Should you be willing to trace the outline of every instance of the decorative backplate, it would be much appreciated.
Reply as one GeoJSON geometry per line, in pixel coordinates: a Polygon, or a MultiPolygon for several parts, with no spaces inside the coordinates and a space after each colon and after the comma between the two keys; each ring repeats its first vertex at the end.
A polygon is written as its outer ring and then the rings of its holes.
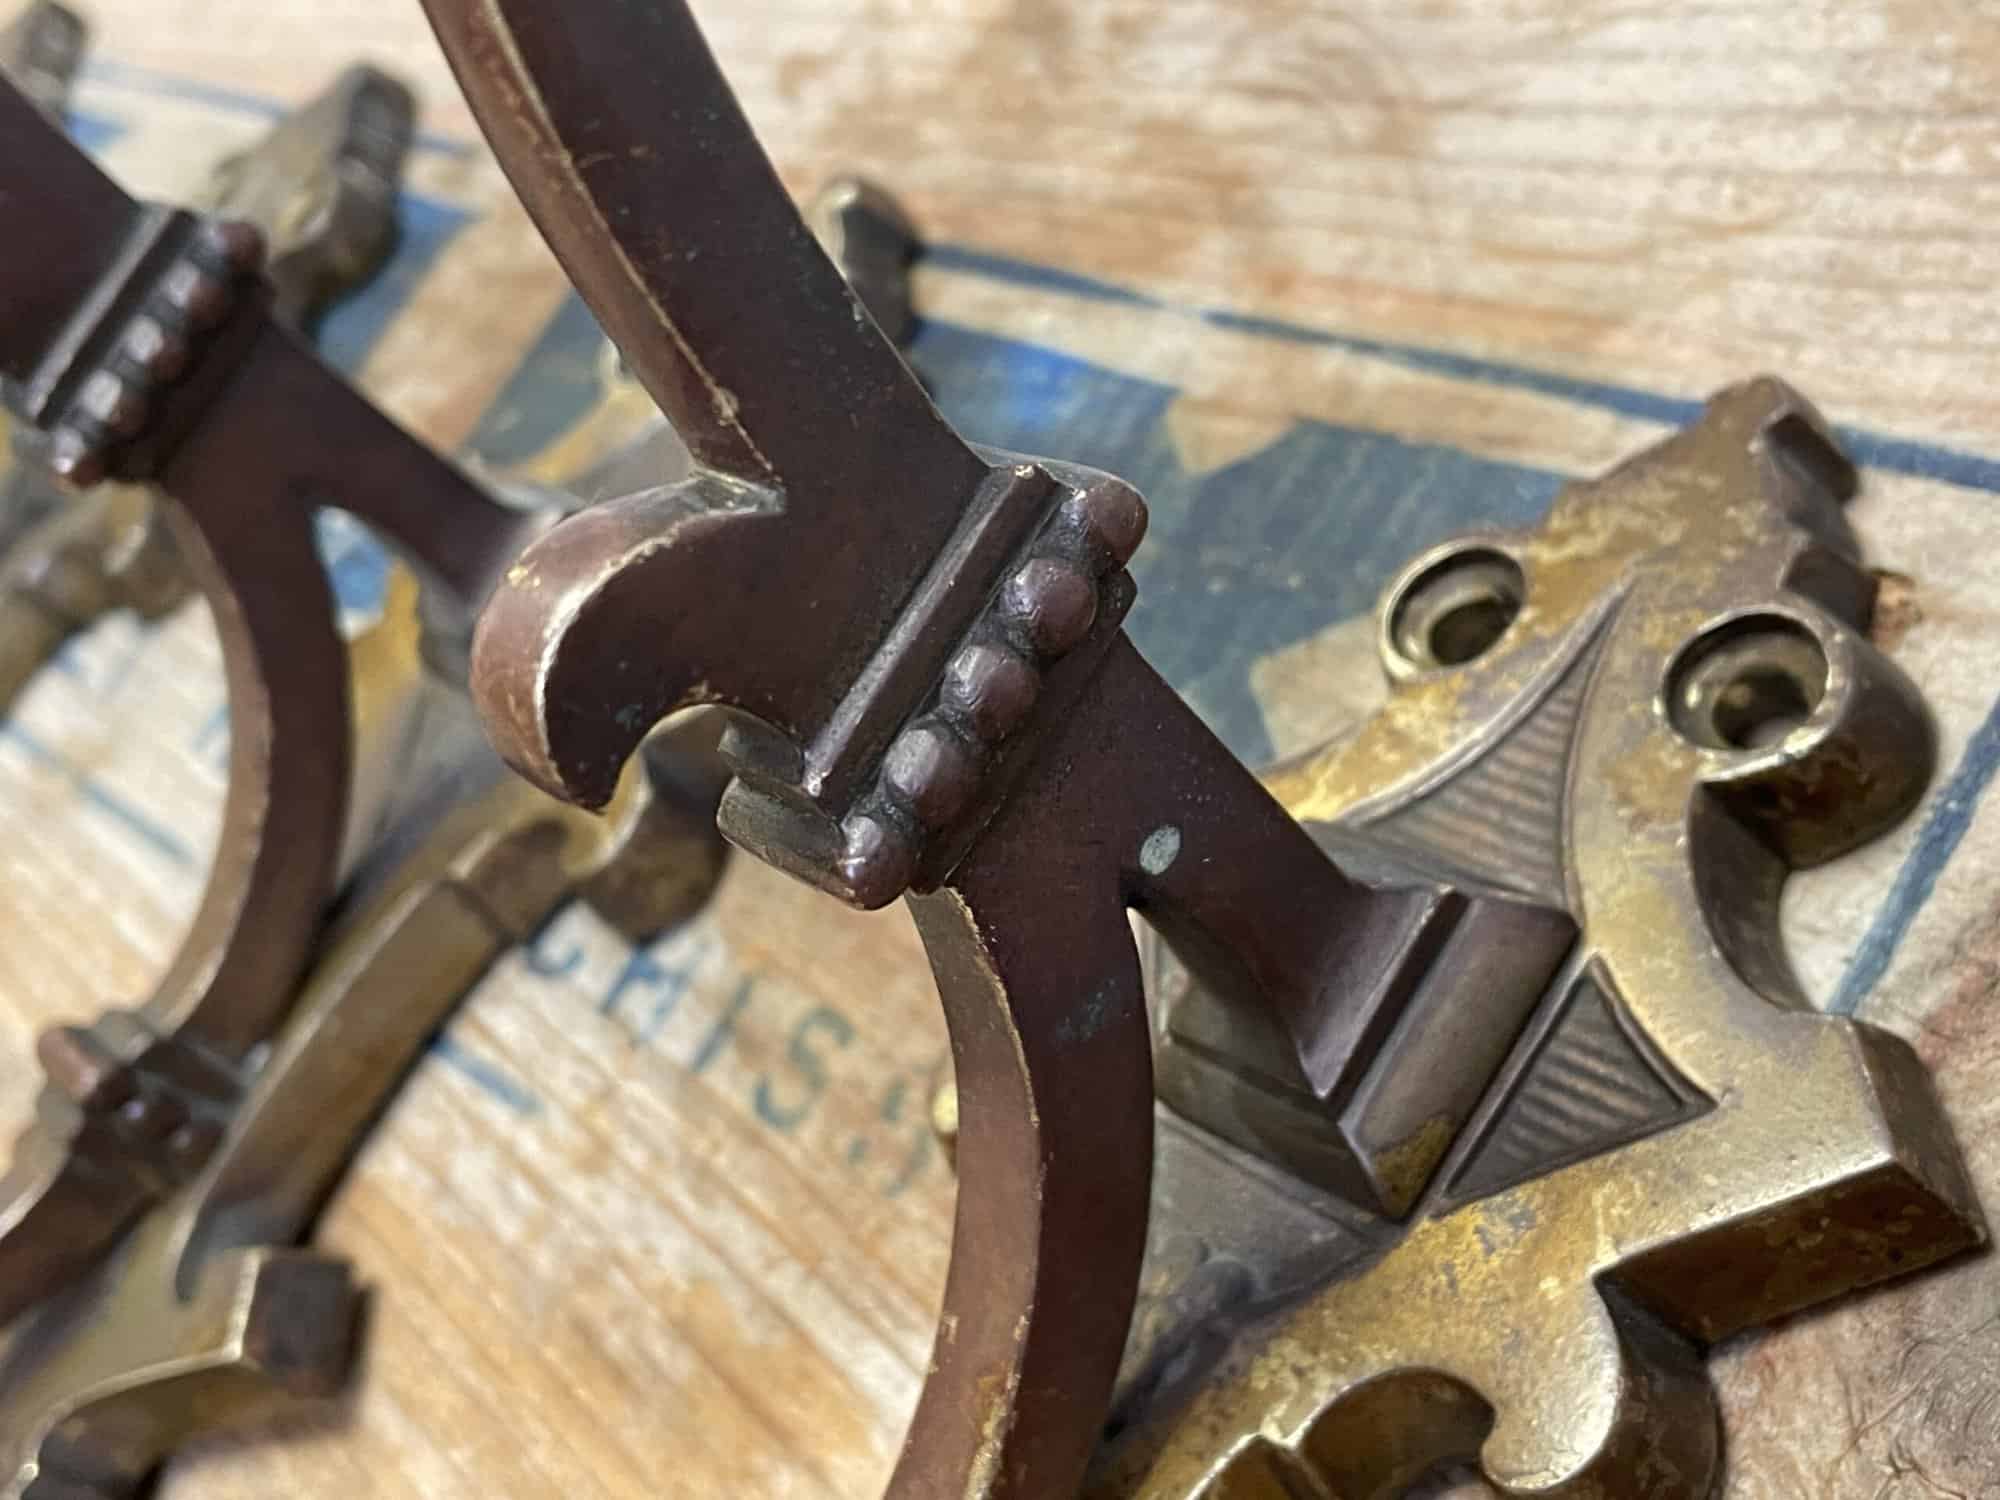
{"type": "MultiPolygon", "coordinates": [[[[1355,1076],[1328,1090],[1298,1054],[1231,1032],[1164,952],[1156,955],[1161,1088],[1173,1129],[1290,1169],[1294,1193],[1347,1231],[1277,1271],[1267,1242],[1219,1341],[1216,1305],[1189,1302],[1167,1255],[1178,1199],[1162,1189],[1146,1295],[1192,1309],[1141,1341],[1148,1364],[1126,1363],[1132,1430],[1099,1468],[1099,1493],[1156,1497],[1391,1497],[1443,1464],[1472,1461],[1506,1494],[1696,1500],[1711,1493],[1723,1456],[1700,1350],[1731,1333],[1934,1261],[1982,1240],[1982,1224],[1927,1077],[1908,1046],[1881,1031],[1812,1012],[1784,956],[1777,904],[1788,871],[1828,860],[1883,831],[1912,806],[1932,769],[1932,732],[1916,691],[1861,635],[1873,589],[1841,510],[1856,477],[1816,413],[1780,381],[1762,379],[1722,392],[1697,424],[1596,480],[1569,485],[1538,532],[1466,536],[1417,557],[1386,591],[1378,626],[1391,697],[1356,733],[1273,774],[1279,798],[1351,867],[1393,882],[1443,882],[1545,915],[1510,943],[1489,944],[1450,994],[1412,993],[1355,1076]],[[1393,1166],[1360,1192],[1324,1163],[1336,1137],[1393,1166]]],[[[1254,1263],[1210,1239],[1192,1261],[1212,1283],[1220,1262],[1254,1263]]]]}

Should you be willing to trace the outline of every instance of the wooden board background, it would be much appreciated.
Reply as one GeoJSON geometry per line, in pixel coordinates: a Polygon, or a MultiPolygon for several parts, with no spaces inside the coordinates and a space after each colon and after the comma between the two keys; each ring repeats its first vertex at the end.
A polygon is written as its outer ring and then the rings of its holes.
{"type": "MultiPolygon", "coordinates": [[[[1704,391],[1760,368],[1783,372],[1823,404],[1871,466],[1856,517],[1877,561],[1908,577],[1883,640],[1932,695],[1944,747],[1934,798],[1897,836],[1793,887],[1786,921],[1804,976],[1823,1003],[1903,1030],[1932,1062],[1990,1203],[1996,1201],[2000,824],[1982,798],[2000,758],[1992,508],[2000,488],[2000,298],[1987,226],[2000,202],[2000,6],[1925,0],[1730,5],[1674,0],[696,0],[720,55],[793,187],[859,167],[894,185],[939,247],[920,271],[918,364],[973,436],[1115,466],[1142,479],[1159,518],[1141,575],[1140,642],[1246,755],[1293,750],[1365,709],[1377,687],[1361,617],[1381,580],[1412,548],[1473,520],[1530,521],[1564,474],[1590,472],[1684,417],[1704,391]]],[[[572,912],[482,988],[369,1145],[321,1233],[379,1289],[364,1376],[344,1406],[257,1443],[208,1444],[173,1466],[167,1495],[872,1496],[886,1473],[924,1365],[947,1252],[952,1189],[922,1124],[945,1044],[906,919],[851,917],[743,861],[706,917],[643,955],[572,912]]],[[[432,439],[510,461],[538,452],[576,407],[593,345],[556,272],[482,153],[412,0],[93,0],[98,48],[79,101],[83,134],[133,187],[168,194],[357,55],[409,76],[427,103],[408,244],[394,278],[328,331],[379,398],[432,439]]],[[[143,991],[192,907],[219,797],[219,684],[197,611],[152,633],[107,626],[40,682],[0,740],[0,1126],[26,1115],[33,1029],[143,991]]],[[[1980,1259],[1722,1350],[1734,1497],[1887,1500],[2000,1495],[2000,1273],[1980,1259]]],[[[367,547],[336,536],[361,576],[367,547]]]]}

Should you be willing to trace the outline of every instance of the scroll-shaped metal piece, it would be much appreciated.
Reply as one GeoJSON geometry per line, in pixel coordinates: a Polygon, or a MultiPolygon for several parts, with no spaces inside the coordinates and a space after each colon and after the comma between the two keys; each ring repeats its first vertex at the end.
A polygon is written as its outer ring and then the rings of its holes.
{"type": "MultiPolygon", "coordinates": [[[[354,1349],[361,1301],[347,1262],[296,1246],[367,1130],[449,1011],[504,949],[526,939],[560,904],[579,894],[633,941],[649,940],[703,900],[721,865],[711,817],[715,789],[683,786],[687,756],[651,752],[627,779],[607,821],[563,807],[507,773],[474,734],[458,774],[361,876],[361,889],[312,970],[299,1001],[201,1174],[144,1219],[104,1263],[23,1320],[0,1355],[0,1494],[15,1500],[122,1500],[137,1493],[162,1459],[192,1436],[266,1420],[284,1404],[332,1395],[344,1380],[354,1349]]],[[[415,611],[392,627],[414,645],[415,611]]]]}
{"type": "Polygon", "coordinates": [[[403,552],[426,586],[428,618],[441,636],[465,631],[498,573],[546,518],[502,506],[326,369],[272,317],[260,235],[241,222],[206,221],[133,203],[13,89],[0,85],[0,193],[10,204],[8,253],[0,261],[0,386],[14,415],[44,432],[50,465],[72,483],[147,482],[175,503],[164,511],[218,628],[231,707],[230,777],[213,871],[190,931],[167,974],[143,1006],[45,1035],[40,1049],[49,1078],[0,1188],[0,1317],[12,1316],[100,1254],[147,1204],[200,1172],[243,1088],[239,1062],[282,1020],[333,886],[349,782],[349,722],[341,648],[311,526],[314,508],[331,504],[361,519],[403,552]]]}
{"type": "Polygon", "coordinates": [[[1341,1113],[1308,1118],[1306,1083],[1264,1036],[1227,1022],[1189,976],[1160,954],[1159,1060],[1169,1131],[1248,1149],[1230,1190],[1176,1191],[1169,1158],[1143,1345],[1156,1370],[1178,1365],[1177,1390],[1133,1388],[1131,1432],[1090,1493],[1181,1500],[1307,1495],[1394,1496],[1438,1465],[1472,1461],[1507,1495],[1703,1500],[1721,1473],[1716,1411],[1699,1352],[1735,1332],[1943,1258],[1984,1238],[1980,1216],[1928,1078],[1908,1045],[1872,1027],[1811,1012],[1787,961],[1777,925],[1787,873],[1834,858],[1891,826],[1916,800],[1932,769],[1933,735],[1916,689],[1861,634],[1874,591],[1842,512],[1856,475],[1815,412],[1783,384],[1766,378],[1720,393],[1696,424],[1598,479],[1569,485],[1538,531],[1466,535],[1413,559],[1384,595],[1378,644],[1393,683],[1388,705],[1347,738],[1274,774],[1282,802],[1342,856],[1575,916],[1578,941],[1539,979],[1498,949],[1454,1013],[1411,1004],[1341,1113]],[[1291,1189],[1288,1222],[1242,1213],[1270,1164],[1311,1162],[1310,1133],[1370,1128],[1400,1152],[1411,1212],[1381,1215],[1291,1189]]]}
{"type": "Polygon", "coordinates": [[[1089,470],[974,451],[942,420],[786,199],[683,5],[597,0],[554,8],[524,0],[430,0],[432,21],[503,164],[594,311],[688,444],[697,466],[687,482],[585,510],[525,551],[488,604],[475,645],[474,691],[495,741],[518,768],[562,797],[600,803],[649,726],[678,706],[711,701],[737,710],[721,825],[735,842],[862,907],[908,893],[943,996],[961,1082],[958,1228],[937,1351],[891,1490],[899,1496],[1047,1496],[1072,1489],[1097,1438],[1125,1336],[1144,1235],[1152,1133],[1149,1045],[1127,907],[1143,909],[1229,1002],[1278,1017],[1322,1061],[1374,1043],[1383,975],[1426,960],[1403,939],[1435,890],[1377,892],[1348,881],[1146,665],[1120,632],[1145,510],[1128,485],[1089,470]]]}
{"type": "MultiPolygon", "coordinates": [[[[414,128],[415,99],[402,83],[364,64],[345,69],[326,92],[280,120],[257,145],[221,160],[196,205],[201,211],[253,224],[266,238],[274,313],[292,326],[307,330],[318,314],[381,267],[394,243],[396,194],[414,128]]],[[[16,461],[0,483],[0,536],[10,540],[0,560],[0,709],[10,704],[65,642],[110,612],[126,608],[147,619],[159,619],[188,599],[194,588],[165,517],[143,487],[104,484],[78,497],[58,483],[43,462],[46,438],[31,429],[18,434],[16,461]]]]}

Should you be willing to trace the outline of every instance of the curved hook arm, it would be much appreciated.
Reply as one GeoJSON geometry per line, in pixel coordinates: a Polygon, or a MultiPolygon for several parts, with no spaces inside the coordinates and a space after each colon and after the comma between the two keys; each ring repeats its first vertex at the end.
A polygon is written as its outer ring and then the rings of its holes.
{"type": "Polygon", "coordinates": [[[1100,1434],[1134,1302],[1145,1239],[1152,1160],[1151,1067],[1137,959],[1117,896],[1115,873],[1093,848],[1059,850],[1064,873],[1094,877],[1071,904],[1028,925],[1018,918],[1042,898],[1038,874],[1003,856],[962,874],[951,888],[912,901],[950,1023],[959,1088],[958,1205],[942,1320],[923,1392],[888,1493],[892,1498],[964,1493],[994,1500],[1070,1493],[1100,1434]]]}
{"type": "Polygon", "coordinates": [[[21,243],[0,265],[0,378],[11,405],[54,435],[55,465],[151,480],[187,512],[176,526],[221,635],[232,711],[230,782],[214,869],[193,926],[165,978],[140,1011],[111,1011],[91,1027],[53,1030],[40,1047],[51,1082],[0,1192],[0,1313],[31,1299],[99,1252],[147,1200],[200,1168],[241,1085],[235,1065],[283,1016],[334,879],[348,782],[347,676],[310,524],[314,507],[335,504],[382,528],[445,587],[447,612],[467,621],[535,519],[503,508],[360,397],[271,319],[256,279],[257,237],[242,226],[201,225],[135,204],[15,90],[0,84],[0,190],[21,243]]]}
{"type": "Polygon", "coordinates": [[[177,508],[169,512],[185,559],[209,605],[221,645],[231,713],[229,785],[212,871],[195,917],[166,974],[137,1013],[113,1012],[90,1029],[60,1028],[44,1036],[41,1051],[49,1076],[34,1125],[16,1142],[13,1164],[0,1184],[0,1322],[93,1260],[169,1180],[195,1170],[218,1129],[213,1115],[235,1092],[233,1063],[264,1037],[284,1009],[332,887],[346,800],[349,739],[344,656],[332,623],[334,608],[306,515],[270,505],[286,481],[282,454],[268,452],[259,468],[233,443],[195,441],[184,447],[170,482],[177,491],[209,502],[204,526],[193,525],[177,508]]]}
{"type": "Polygon", "coordinates": [[[1136,1294],[1152,1180],[1153,1080],[1149,1029],[1125,906],[1142,909],[1224,995],[1319,1035],[1399,951],[1380,918],[1404,900],[1349,883],[1121,636],[1063,726],[1040,750],[1045,765],[1064,769],[1023,783],[940,891],[910,899],[945,1005],[957,1065],[959,1206],[943,1319],[931,1371],[890,1495],[971,1494],[986,1500],[1071,1493],[1100,1437],[1136,1294]],[[1280,901],[1318,920],[1268,920],[1280,901]]]}
{"type": "Polygon", "coordinates": [[[426,0],[426,9],[486,135],[536,222],[630,366],[681,434],[699,465],[753,483],[782,485],[794,501],[836,506],[852,497],[845,476],[823,472],[829,456],[857,453],[855,429],[872,430],[880,475],[924,474],[935,498],[912,517],[910,543],[926,558],[954,514],[939,504],[977,464],[964,442],[931,412],[929,400],[805,225],[757,142],[684,2],[597,0],[553,6],[534,0],[426,0]]]}
{"type": "Polygon", "coordinates": [[[456,774],[437,783],[357,882],[354,901],[327,935],[295,1006],[202,1174],[145,1218],[101,1267],[23,1322],[0,1352],[0,1496],[59,1491],[107,1498],[134,1494],[174,1449],[191,1438],[269,1419],[299,1402],[338,1391],[353,1359],[362,1300],[344,1260],[296,1246],[373,1121],[444,1018],[505,948],[526,938],[564,901],[577,895],[642,940],[686,916],[720,873],[719,840],[677,802],[665,755],[633,770],[613,817],[599,819],[553,803],[504,770],[476,736],[457,741],[456,774]]]}
{"type": "Polygon", "coordinates": [[[1041,786],[1013,802],[946,888],[910,902],[932,964],[952,1037],[960,1114],[957,1211],[942,1319],[925,1385],[888,1493],[893,1498],[949,1494],[1013,1500],[1071,1494],[1099,1437],[1137,1292],[1151,1187],[1153,1118],[1150,1046],[1138,965],[1121,893],[1119,844],[1091,803],[1094,777],[1041,786]]]}
{"type": "Polygon", "coordinates": [[[434,25],[503,164],[585,296],[697,455],[692,481],[575,516],[527,549],[486,608],[474,654],[474,693],[502,754],[558,796],[598,802],[653,719],[689,701],[721,701],[749,710],[776,734],[738,734],[724,829],[765,857],[869,907],[911,888],[960,1060],[960,1222],[936,1359],[891,1494],[1038,1497],[1072,1489],[1100,1433],[1136,1292],[1151,1175],[1152,1063],[1126,904],[1151,910],[1230,1003],[1275,1012],[1299,1031],[1360,1044],[1346,980],[1397,952],[1346,944],[1379,899],[1347,881],[1134,652],[1117,627],[1133,591],[1123,568],[1144,531],[1144,503],[1119,480],[1053,463],[979,458],[941,419],[808,238],[681,3],[582,0],[557,10],[525,0],[426,0],[434,25]],[[1190,854],[1154,858],[1162,820],[1190,854]]]}
{"type": "Polygon", "coordinates": [[[811,687],[786,668],[797,663],[784,638],[793,623],[774,599],[759,598],[760,582],[772,577],[787,539],[770,508],[743,503],[756,494],[701,473],[680,484],[607,501],[568,518],[525,550],[483,612],[475,639],[473,685],[491,734],[515,769],[552,795],[597,808],[609,801],[625,761],[656,721],[674,709],[704,701],[723,702],[755,714],[783,732],[795,732],[790,706],[811,687]],[[721,579],[746,580],[733,608],[718,607],[713,586],[721,579]],[[722,676],[741,659],[772,665],[770,673],[722,676]]]}

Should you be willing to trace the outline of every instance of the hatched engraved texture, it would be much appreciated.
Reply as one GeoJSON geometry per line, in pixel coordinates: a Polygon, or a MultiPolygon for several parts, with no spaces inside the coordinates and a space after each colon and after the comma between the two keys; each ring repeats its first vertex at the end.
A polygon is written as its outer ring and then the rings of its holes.
{"type": "Polygon", "coordinates": [[[1537,704],[1506,730],[1490,749],[1437,788],[1365,825],[1368,838],[1419,867],[1453,880],[1515,892],[1565,909],[1563,802],[1570,754],[1596,652],[1593,641],[1582,648],[1537,704]]]}
{"type": "Polygon", "coordinates": [[[1630,1142],[1704,1112],[1709,1102],[1644,1042],[1630,1016],[1591,971],[1578,974],[1552,1027],[1533,1046],[1538,1050],[1511,1083],[1505,1103],[1452,1181],[1449,1197],[1457,1203],[1484,1197],[1554,1169],[1630,1142]]]}

